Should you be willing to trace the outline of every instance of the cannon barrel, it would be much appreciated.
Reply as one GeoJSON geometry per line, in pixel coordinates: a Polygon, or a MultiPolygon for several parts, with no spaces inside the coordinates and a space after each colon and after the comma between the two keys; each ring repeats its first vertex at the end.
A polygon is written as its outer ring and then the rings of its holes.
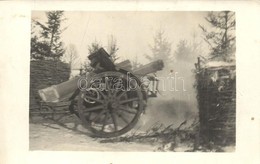
{"type": "MultiPolygon", "coordinates": [[[[62,83],[45,88],[38,91],[39,94],[42,100],[46,102],[58,102],[69,98],[78,88],[78,80],[82,77],[76,77],[74,78],[69,80],[62,83]]],[[[152,62],[132,71],[134,75],[141,76],[143,76],[147,74],[156,72],[157,71],[162,70],[163,66],[163,64],[162,60],[158,60],[153,62],[152,62]]],[[[130,67],[129,64],[130,62],[128,60],[126,61],[124,61],[116,65],[116,66],[120,67],[124,69],[128,68],[129,71],[130,67]]]]}
{"type": "MultiPolygon", "coordinates": [[[[74,92],[78,89],[78,81],[81,77],[79,76],[59,84],[55,85],[39,90],[38,92],[42,100],[46,102],[58,102],[70,98],[74,92]]],[[[156,72],[160,70],[164,67],[163,61],[162,60],[159,60],[152,62],[140,67],[141,68],[136,69],[132,71],[134,75],[139,76],[144,76],[150,73],[152,73],[156,72]]],[[[123,62],[116,65],[117,66],[125,69],[126,67],[130,70],[129,61],[123,61],[123,62]]]]}
{"type": "Polygon", "coordinates": [[[156,60],[156,61],[149,63],[138,68],[134,70],[133,69],[133,74],[139,76],[144,76],[151,73],[154,73],[163,69],[164,65],[163,61],[161,60],[156,60]]]}
{"type": "Polygon", "coordinates": [[[76,77],[74,78],[59,84],[50,86],[50,87],[45,88],[38,91],[39,94],[41,98],[44,102],[58,102],[64,100],[68,98],[77,90],[78,86],[78,81],[80,78],[81,77],[76,77]]]}
{"type": "MultiPolygon", "coordinates": [[[[74,78],[59,84],[55,85],[42,89],[38,90],[38,93],[43,101],[46,102],[57,102],[70,98],[74,92],[74,91],[78,89],[78,80],[83,77],[81,76],[79,76],[74,78]]],[[[128,71],[131,70],[131,64],[129,60],[126,60],[122,62],[115,65],[119,68],[120,68],[124,69],[128,71]]]]}

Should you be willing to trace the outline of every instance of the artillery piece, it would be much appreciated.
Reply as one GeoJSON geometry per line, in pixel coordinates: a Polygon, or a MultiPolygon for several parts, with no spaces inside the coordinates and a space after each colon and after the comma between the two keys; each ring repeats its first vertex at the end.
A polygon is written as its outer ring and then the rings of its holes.
{"type": "Polygon", "coordinates": [[[81,120],[83,125],[92,132],[95,136],[102,137],[114,137],[119,136],[129,131],[135,126],[141,115],[145,110],[148,97],[156,97],[158,81],[154,75],[147,75],[163,69],[164,64],[161,59],[143,66],[137,69],[132,71],[130,67],[130,61],[125,61],[115,65],[106,51],[102,48],[88,57],[93,71],[89,72],[84,75],[77,77],[63,83],[40,90],[39,89],[39,94],[43,101],[47,103],[52,103],[69,102],[69,109],[72,113],[77,115],[81,120]],[[152,80],[152,87],[149,84],[152,80]]]}

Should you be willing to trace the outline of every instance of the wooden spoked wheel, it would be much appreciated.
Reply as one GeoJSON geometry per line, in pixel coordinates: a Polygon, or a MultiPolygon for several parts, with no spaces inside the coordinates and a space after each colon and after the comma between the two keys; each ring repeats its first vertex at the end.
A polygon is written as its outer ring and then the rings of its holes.
{"type": "Polygon", "coordinates": [[[93,132],[95,136],[102,137],[115,137],[123,134],[127,132],[133,128],[137,122],[140,116],[144,109],[143,94],[141,90],[140,85],[137,81],[126,74],[119,72],[102,72],[104,73],[96,74],[86,81],[88,81],[85,88],[80,91],[78,99],[78,112],[79,116],[83,123],[85,127],[89,129],[93,132]]]}

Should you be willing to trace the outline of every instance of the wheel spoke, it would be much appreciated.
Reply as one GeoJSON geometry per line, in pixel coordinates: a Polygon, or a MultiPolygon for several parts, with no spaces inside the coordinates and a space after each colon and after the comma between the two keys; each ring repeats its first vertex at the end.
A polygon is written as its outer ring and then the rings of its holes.
{"type": "Polygon", "coordinates": [[[118,95],[117,98],[119,99],[126,94],[127,90],[123,90],[123,92],[118,95]]]}
{"type": "Polygon", "coordinates": [[[102,98],[107,98],[107,96],[100,90],[97,91],[104,97],[102,98]]]}
{"type": "Polygon", "coordinates": [[[118,126],[117,124],[117,120],[115,115],[114,112],[111,112],[111,114],[114,126],[115,131],[119,130],[118,129],[117,125],[118,126]]]}
{"type": "Polygon", "coordinates": [[[93,122],[97,121],[97,119],[101,117],[106,111],[107,110],[103,110],[92,120],[90,121],[93,122]]]}
{"type": "MultiPolygon", "coordinates": [[[[119,107],[118,108],[122,111],[132,114],[138,114],[136,112],[128,110],[127,106],[119,105],[119,107]]],[[[134,109],[134,108],[133,107],[133,109],[134,109]]]]}
{"type": "Polygon", "coordinates": [[[107,111],[103,120],[102,130],[103,132],[108,118],[108,113],[107,111]]]}
{"type": "Polygon", "coordinates": [[[92,113],[89,113],[85,118],[88,120],[90,120],[92,113]]]}
{"type": "Polygon", "coordinates": [[[108,94],[108,96],[111,96],[111,89],[109,81],[109,78],[107,77],[105,77],[105,83],[108,94]]]}
{"type": "Polygon", "coordinates": [[[90,112],[102,109],[103,107],[103,105],[99,105],[97,106],[91,107],[89,108],[85,108],[87,109],[83,112],[85,113],[86,112],[90,112]]]}
{"type": "Polygon", "coordinates": [[[119,101],[119,104],[122,104],[130,102],[140,100],[136,97],[134,98],[128,99],[119,101]]]}
{"type": "Polygon", "coordinates": [[[122,114],[117,113],[117,114],[128,126],[129,122],[125,117],[124,118],[122,114]]]}

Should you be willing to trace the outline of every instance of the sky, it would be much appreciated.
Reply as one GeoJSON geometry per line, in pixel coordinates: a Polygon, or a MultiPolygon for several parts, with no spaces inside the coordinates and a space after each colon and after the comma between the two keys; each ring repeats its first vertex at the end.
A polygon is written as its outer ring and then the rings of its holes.
{"type": "MultiPolygon", "coordinates": [[[[142,11],[134,12],[135,11],[129,12],[124,11],[122,12],[116,12],[112,11],[106,12],[102,11],[98,12],[93,12],[85,11],[81,12],[77,11],[65,11],[64,16],[68,19],[62,24],[62,28],[67,27],[67,28],[62,34],[62,40],[65,44],[66,47],[71,44],[75,45],[81,60],[85,60],[88,55],[88,46],[95,41],[99,42],[106,50],[108,43],[108,39],[112,34],[117,41],[119,49],[117,53],[120,58],[119,62],[127,59],[134,60],[137,55],[137,57],[139,62],[144,63],[148,62],[144,56],[144,54],[150,55],[151,53],[148,45],[153,45],[153,38],[158,30],[163,30],[166,37],[167,37],[168,41],[172,43],[172,54],[175,51],[177,43],[182,39],[191,40],[193,32],[197,35],[197,39],[201,41],[201,31],[198,26],[199,24],[208,25],[204,18],[208,12],[190,12],[192,11],[184,12],[177,11],[171,12],[167,11],[157,12],[142,11]]],[[[32,18],[37,20],[43,23],[47,21],[45,11],[32,11],[32,18]]],[[[206,52],[207,46],[204,46],[206,52]]]]}

